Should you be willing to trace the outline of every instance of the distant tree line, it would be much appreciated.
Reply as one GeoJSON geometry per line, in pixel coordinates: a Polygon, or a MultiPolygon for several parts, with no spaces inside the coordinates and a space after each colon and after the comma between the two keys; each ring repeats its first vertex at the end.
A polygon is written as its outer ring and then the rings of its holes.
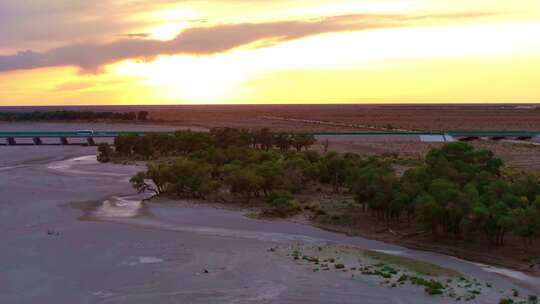
{"type": "Polygon", "coordinates": [[[147,120],[149,113],[145,111],[133,112],[105,112],[83,111],[33,111],[31,112],[0,112],[0,121],[64,121],[85,120],[89,121],[98,120],[111,120],[134,121],[136,120],[143,121],[147,120]]]}
{"type": "Polygon", "coordinates": [[[284,215],[293,213],[299,210],[294,198],[294,194],[325,188],[334,193],[350,193],[358,206],[358,211],[369,214],[389,226],[395,223],[408,223],[432,234],[434,238],[472,238],[481,233],[494,244],[502,245],[509,234],[520,237],[527,245],[540,236],[540,180],[538,176],[528,175],[505,176],[501,170],[503,162],[487,150],[477,150],[465,143],[451,143],[440,148],[432,149],[425,158],[423,164],[407,171],[401,176],[397,176],[390,161],[377,157],[363,158],[356,154],[329,152],[322,155],[308,149],[315,141],[313,137],[301,134],[272,132],[266,129],[255,131],[231,129],[214,129],[210,133],[178,132],[173,135],[157,134],[140,137],[134,136],[125,136],[117,138],[114,151],[107,145],[100,146],[100,160],[119,156],[131,158],[157,159],[148,163],[147,170],[134,176],[130,182],[140,191],[154,191],[157,195],[166,194],[186,198],[205,198],[211,195],[220,194],[232,195],[247,201],[254,198],[266,198],[276,214],[284,215]]]}

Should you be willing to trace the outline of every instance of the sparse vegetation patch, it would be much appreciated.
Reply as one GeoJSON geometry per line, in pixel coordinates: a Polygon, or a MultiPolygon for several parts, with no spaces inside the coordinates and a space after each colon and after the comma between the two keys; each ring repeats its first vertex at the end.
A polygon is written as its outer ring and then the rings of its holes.
{"type": "Polygon", "coordinates": [[[312,272],[327,271],[345,272],[353,280],[365,280],[374,281],[389,288],[419,288],[427,295],[435,297],[442,297],[452,299],[456,302],[473,302],[488,293],[491,299],[495,293],[501,298],[500,303],[518,303],[522,304],[537,303],[537,297],[533,294],[524,299],[514,290],[508,290],[497,293],[490,282],[482,282],[475,278],[466,277],[458,272],[433,264],[404,257],[351,247],[328,245],[307,246],[293,245],[289,247],[279,248],[275,252],[283,252],[298,264],[308,267],[314,267],[312,272]]]}

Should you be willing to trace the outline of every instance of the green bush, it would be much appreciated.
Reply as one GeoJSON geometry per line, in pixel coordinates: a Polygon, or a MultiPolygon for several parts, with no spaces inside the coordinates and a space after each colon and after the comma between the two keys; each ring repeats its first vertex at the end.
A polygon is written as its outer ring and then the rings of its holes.
{"type": "Polygon", "coordinates": [[[266,213],[266,214],[284,217],[287,216],[291,216],[301,211],[301,209],[297,202],[294,199],[293,195],[288,192],[284,191],[275,191],[270,194],[268,198],[267,203],[270,208],[266,213]]]}
{"type": "Polygon", "coordinates": [[[100,162],[104,163],[109,162],[113,153],[113,152],[109,144],[107,143],[100,143],[98,147],[98,151],[97,160],[100,162]]]}

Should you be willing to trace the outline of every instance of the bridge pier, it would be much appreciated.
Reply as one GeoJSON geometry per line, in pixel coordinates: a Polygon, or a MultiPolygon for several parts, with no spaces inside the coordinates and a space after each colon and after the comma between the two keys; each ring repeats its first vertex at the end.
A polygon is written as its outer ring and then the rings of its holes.
{"type": "Polygon", "coordinates": [[[95,146],[96,144],[93,138],[94,137],[87,137],[87,142],[89,146],[95,146]]]}
{"type": "Polygon", "coordinates": [[[60,137],[60,141],[62,145],[69,145],[68,139],[65,137],[60,137]]]}
{"type": "Polygon", "coordinates": [[[7,144],[10,145],[15,145],[17,144],[15,138],[11,137],[7,137],[9,138],[6,138],[7,144]]]}
{"type": "Polygon", "coordinates": [[[42,145],[42,141],[40,137],[34,137],[33,140],[34,144],[37,145],[42,145]]]}

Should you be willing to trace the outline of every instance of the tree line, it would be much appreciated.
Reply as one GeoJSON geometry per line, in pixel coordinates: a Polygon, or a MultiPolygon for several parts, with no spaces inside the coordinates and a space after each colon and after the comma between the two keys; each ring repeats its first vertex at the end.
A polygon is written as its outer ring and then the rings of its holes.
{"type": "Polygon", "coordinates": [[[355,173],[350,181],[350,186],[357,202],[368,207],[374,216],[390,224],[394,221],[406,220],[430,230],[434,237],[451,237],[459,239],[481,233],[494,244],[503,245],[508,233],[521,238],[527,245],[540,235],[540,179],[536,176],[529,174],[506,176],[502,173],[503,162],[487,150],[477,150],[465,143],[458,142],[445,145],[441,148],[433,149],[426,156],[423,165],[409,170],[399,178],[387,167],[365,168],[355,173]]]}
{"type": "Polygon", "coordinates": [[[265,198],[276,214],[285,215],[299,211],[294,194],[324,189],[336,193],[351,194],[358,207],[358,212],[365,212],[389,226],[397,223],[405,223],[431,233],[436,238],[472,238],[482,234],[495,245],[502,245],[509,234],[522,238],[527,245],[540,235],[540,180],[538,176],[522,174],[508,176],[502,172],[503,162],[487,150],[476,150],[468,144],[459,142],[432,149],[426,156],[422,164],[407,171],[398,177],[390,161],[379,157],[363,158],[356,154],[331,152],[322,154],[308,149],[315,141],[312,136],[300,134],[272,132],[267,129],[252,131],[225,128],[212,130],[209,134],[181,131],[173,135],[155,134],[140,137],[126,136],[117,138],[114,150],[107,145],[101,145],[99,157],[103,162],[117,156],[157,160],[148,162],[147,170],[136,175],[130,181],[139,191],[153,191],[158,195],[166,194],[184,198],[205,198],[216,195],[231,195],[247,201],[256,198],[265,198]]]}
{"type": "Polygon", "coordinates": [[[133,121],[137,120],[142,121],[147,121],[149,113],[145,111],[133,112],[105,112],[83,111],[65,111],[43,111],[21,112],[0,112],[0,121],[53,121],[94,120],[112,120],[133,121]]]}
{"type": "Polygon", "coordinates": [[[196,152],[205,151],[212,148],[217,149],[225,149],[230,147],[239,148],[247,148],[257,150],[268,151],[276,149],[282,152],[286,152],[292,149],[299,151],[305,150],[315,143],[315,139],[313,136],[301,133],[273,132],[266,128],[259,130],[251,130],[228,128],[212,128],[209,133],[186,131],[177,131],[172,134],[166,133],[153,133],[142,136],[132,135],[120,136],[116,138],[114,143],[115,149],[114,156],[119,157],[150,159],[154,158],[176,156],[188,156],[196,152]]]}

